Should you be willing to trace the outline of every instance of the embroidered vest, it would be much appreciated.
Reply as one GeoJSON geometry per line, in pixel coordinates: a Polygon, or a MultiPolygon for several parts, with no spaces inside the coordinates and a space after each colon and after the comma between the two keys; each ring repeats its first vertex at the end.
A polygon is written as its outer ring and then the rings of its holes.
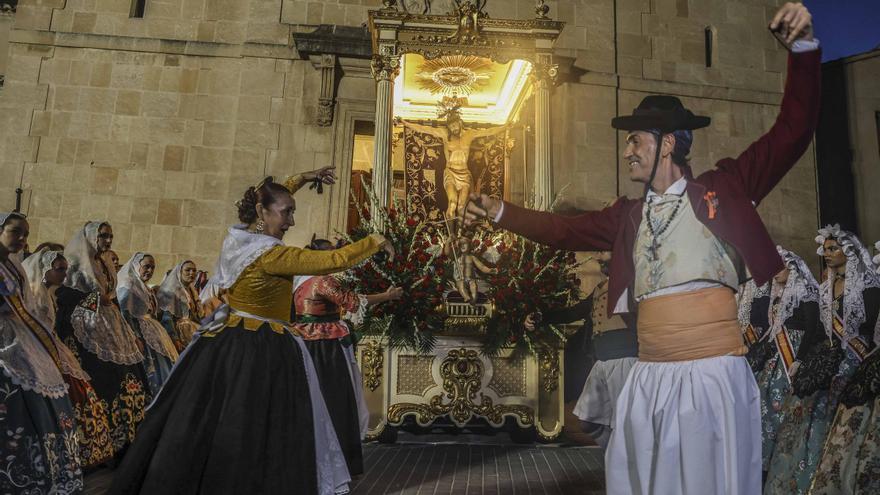
{"type": "Polygon", "coordinates": [[[638,298],[659,290],[694,281],[716,282],[735,289],[739,283],[736,268],[722,242],[695,216],[688,194],[665,195],[651,203],[646,202],[643,206],[643,219],[639,226],[633,253],[635,269],[635,294],[638,298]]]}
{"type": "Polygon", "coordinates": [[[591,315],[593,326],[593,335],[597,336],[612,330],[618,330],[627,328],[626,324],[619,315],[612,315],[610,319],[607,314],[607,307],[608,287],[607,279],[601,282],[595,289],[591,315]]]}

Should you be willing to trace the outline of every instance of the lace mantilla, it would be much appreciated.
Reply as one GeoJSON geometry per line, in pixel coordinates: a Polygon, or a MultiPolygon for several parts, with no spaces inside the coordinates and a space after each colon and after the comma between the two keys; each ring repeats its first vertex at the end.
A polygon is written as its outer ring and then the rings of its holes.
{"type": "Polygon", "coordinates": [[[143,361],[144,357],[137,345],[137,338],[132,330],[124,320],[118,308],[112,305],[103,306],[96,293],[92,293],[84,302],[95,300],[93,309],[81,303],[72,311],[71,322],[76,339],[89,351],[103,361],[110,362],[121,365],[133,365],[143,361]]]}
{"type": "MultiPolygon", "coordinates": [[[[785,322],[792,317],[796,309],[806,302],[819,302],[819,286],[803,259],[789,251],[777,246],[777,250],[789,271],[788,281],[781,291],[781,299],[774,311],[771,303],[769,335],[768,339],[772,339],[783,330],[785,322]]],[[[779,290],[776,282],[770,282],[773,286],[771,292],[779,290]]],[[[772,294],[771,299],[776,296],[772,294]]]]}
{"type": "Polygon", "coordinates": [[[759,288],[755,286],[754,279],[750,279],[745,285],[738,295],[739,300],[738,305],[738,318],[741,328],[744,328],[751,323],[751,312],[752,304],[755,299],[769,295],[769,283],[765,284],[759,288]]]}
{"type": "MultiPolygon", "coordinates": [[[[847,258],[843,302],[843,321],[844,325],[843,338],[846,342],[859,335],[859,328],[866,320],[863,293],[867,288],[880,288],[880,275],[876,272],[868,251],[855,235],[850,232],[840,229],[839,224],[820,229],[816,241],[820,246],[816,253],[822,255],[824,242],[828,239],[834,239],[840,244],[847,258]]],[[[832,323],[833,313],[833,300],[834,274],[829,272],[829,276],[822,284],[820,288],[820,305],[821,317],[826,333],[830,337],[834,334],[832,323]]],[[[880,336],[875,326],[874,343],[880,345],[880,336]]]]}
{"type": "Polygon", "coordinates": [[[155,319],[151,315],[146,315],[136,319],[141,335],[145,342],[151,349],[174,362],[178,359],[179,355],[170,336],[164,327],[155,319]]]}
{"type": "Polygon", "coordinates": [[[66,395],[68,388],[58,367],[45,349],[42,344],[24,324],[16,319],[12,314],[0,314],[0,367],[13,383],[25,390],[32,391],[46,397],[59,398],[66,395]]]}

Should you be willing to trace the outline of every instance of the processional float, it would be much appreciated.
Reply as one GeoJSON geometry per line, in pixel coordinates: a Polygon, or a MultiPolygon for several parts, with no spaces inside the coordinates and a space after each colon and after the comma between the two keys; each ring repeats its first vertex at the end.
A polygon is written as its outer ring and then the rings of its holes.
{"type": "Polygon", "coordinates": [[[514,353],[511,346],[489,355],[481,352],[481,323],[493,313],[492,303],[480,298],[477,271],[490,273],[485,263],[468,253],[466,243],[457,242],[460,222],[447,220],[462,213],[467,192],[478,191],[507,199],[508,160],[512,142],[508,130],[526,114],[535,120],[526,124],[533,129],[534,207],[548,210],[552,195],[550,120],[550,94],[558,76],[552,48],[565,23],[547,18],[548,7],[539,1],[534,18],[519,20],[491,18],[485,11],[486,1],[452,0],[449,13],[430,14],[430,1],[416,14],[409,2],[383,1],[384,8],[368,12],[373,51],[372,72],[377,84],[372,185],[379,207],[387,207],[392,197],[393,164],[395,150],[404,155],[406,200],[427,212],[432,209],[446,220],[450,254],[456,265],[454,297],[444,298],[445,324],[438,332],[431,354],[393,346],[383,336],[369,335],[359,344],[357,355],[363,375],[364,394],[370,413],[368,438],[394,442],[397,428],[407,422],[426,427],[441,418],[461,427],[477,420],[497,428],[508,427],[516,440],[553,439],[561,434],[563,421],[562,350],[558,348],[532,353],[514,353]]]}

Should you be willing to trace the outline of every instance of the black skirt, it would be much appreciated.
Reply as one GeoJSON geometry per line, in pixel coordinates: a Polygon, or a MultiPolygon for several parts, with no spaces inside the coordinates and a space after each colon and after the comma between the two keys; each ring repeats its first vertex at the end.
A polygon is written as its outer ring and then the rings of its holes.
{"type": "MultiPolygon", "coordinates": [[[[57,292],[59,308],[56,324],[56,331],[62,340],[76,356],[81,366],[91,377],[90,383],[93,388],[99,402],[103,403],[109,423],[109,433],[112,451],[117,455],[124,451],[134,438],[138,426],[143,418],[143,411],[151,399],[147,376],[142,363],[126,365],[102,360],[95,354],[85,348],[76,336],[70,319],[77,306],[83,304],[88,295],[78,290],[62,286],[57,292]]],[[[95,430],[95,435],[102,434],[101,430],[95,430]]],[[[102,441],[91,439],[87,441],[102,441]]]]}
{"type": "Polygon", "coordinates": [[[83,475],[78,453],[78,444],[73,410],[69,397],[51,398],[23,388],[14,382],[0,369],[0,450],[2,462],[0,469],[0,494],[51,494],[65,495],[83,493],[83,475]]]}
{"type": "Polygon", "coordinates": [[[342,346],[351,344],[343,344],[341,339],[328,339],[324,340],[304,340],[305,344],[314,362],[318,377],[319,384],[350,473],[353,476],[364,473],[363,464],[361,437],[357,402],[354,394],[348,361],[342,346]]]}
{"type": "Polygon", "coordinates": [[[151,405],[133,443],[115,474],[110,494],[312,494],[317,492],[317,474],[315,458],[315,436],[309,389],[300,348],[291,335],[275,333],[264,324],[258,331],[249,331],[240,326],[227,328],[215,336],[196,338],[181,356],[159,394],[151,405]]]}

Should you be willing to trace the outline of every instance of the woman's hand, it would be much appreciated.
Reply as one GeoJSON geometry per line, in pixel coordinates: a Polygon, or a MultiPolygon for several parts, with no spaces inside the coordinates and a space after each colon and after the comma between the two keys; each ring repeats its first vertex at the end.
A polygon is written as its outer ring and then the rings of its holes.
{"type": "Polygon", "coordinates": [[[390,259],[394,259],[396,252],[392,244],[383,235],[379,234],[373,234],[379,245],[379,248],[387,253],[390,259]]]}
{"type": "Polygon", "coordinates": [[[403,288],[392,286],[384,292],[385,297],[387,301],[392,301],[397,300],[401,298],[403,294],[403,288]]]}
{"type": "Polygon", "coordinates": [[[303,173],[302,176],[306,181],[312,181],[310,180],[320,179],[322,183],[330,185],[334,184],[337,179],[334,166],[326,166],[326,167],[303,173]]]}
{"type": "Polygon", "coordinates": [[[524,326],[527,331],[531,332],[535,331],[538,319],[536,313],[530,313],[526,318],[524,322],[524,326]]]}

